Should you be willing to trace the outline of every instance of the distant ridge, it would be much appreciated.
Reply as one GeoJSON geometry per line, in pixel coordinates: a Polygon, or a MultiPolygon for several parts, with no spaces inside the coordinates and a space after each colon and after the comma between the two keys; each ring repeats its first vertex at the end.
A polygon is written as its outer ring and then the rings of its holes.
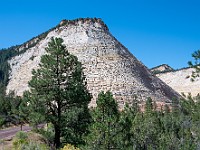
{"type": "Polygon", "coordinates": [[[150,69],[153,74],[156,74],[169,72],[174,71],[174,69],[168,65],[167,64],[164,64],[157,66],[150,69]]]}
{"type": "MultiPolygon", "coordinates": [[[[176,69],[178,70],[174,70],[168,71],[170,70],[164,71],[160,71],[155,72],[155,75],[161,79],[164,82],[171,87],[181,95],[185,95],[187,96],[189,94],[194,97],[200,94],[200,77],[197,77],[192,83],[191,78],[192,72],[196,70],[195,69],[190,67],[183,67],[185,68],[176,69]]],[[[159,67],[154,67],[153,70],[150,71],[155,71],[154,68],[156,69],[160,67],[158,66],[159,67]]],[[[161,64],[160,66],[162,66],[161,64]]]]}
{"type": "Polygon", "coordinates": [[[157,74],[164,74],[170,72],[178,72],[176,71],[186,70],[191,68],[192,70],[192,67],[184,67],[177,69],[175,69],[166,64],[161,64],[161,65],[154,67],[150,69],[151,72],[156,75],[157,74]],[[159,70],[161,69],[159,68],[165,66],[167,66],[167,68],[163,70],[159,70]]]}

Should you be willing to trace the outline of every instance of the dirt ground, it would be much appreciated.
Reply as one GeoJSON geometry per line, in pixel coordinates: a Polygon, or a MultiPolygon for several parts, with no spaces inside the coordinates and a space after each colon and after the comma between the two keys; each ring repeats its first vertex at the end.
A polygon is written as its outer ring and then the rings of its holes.
{"type": "Polygon", "coordinates": [[[0,140],[0,150],[11,150],[12,148],[12,139],[10,138],[8,139],[0,140]]]}

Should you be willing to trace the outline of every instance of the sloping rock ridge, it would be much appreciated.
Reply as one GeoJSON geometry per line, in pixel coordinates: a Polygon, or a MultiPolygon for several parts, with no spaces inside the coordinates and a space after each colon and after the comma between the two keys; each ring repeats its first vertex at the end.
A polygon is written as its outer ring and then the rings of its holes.
{"type": "Polygon", "coordinates": [[[138,100],[144,101],[150,96],[154,101],[167,102],[171,102],[172,97],[180,97],[176,92],[154,75],[139,61],[119,42],[113,37],[106,26],[101,19],[92,19],[79,19],[70,21],[64,20],[55,28],[48,33],[46,37],[38,42],[35,46],[30,48],[24,53],[11,59],[9,62],[11,66],[10,79],[7,88],[7,92],[12,90],[15,91],[16,95],[22,95],[24,90],[29,90],[28,82],[31,78],[31,73],[32,69],[37,69],[40,62],[40,57],[45,54],[45,50],[51,37],[58,37],[63,38],[65,44],[69,52],[77,56],[85,68],[84,73],[86,76],[88,89],[92,95],[93,99],[90,104],[90,106],[96,106],[96,99],[100,91],[105,91],[110,90],[118,102],[120,107],[124,106],[125,102],[130,103],[133,101],[133,97],[137,96],[138,100]]]}
{"type": "Polygon", "coordinates": [[[174,71],[174,69],[170,67],[170,66],[166,64],[161,64],[163,65],[160,65],[156,67],[150,69],[153,74],[157,74],[162,73],[174,71]]]}
{"type": "Polygon", "coordinates": [[[190,93],[193,97],[197,96],[200,92],[200,77],[195,78],[194,81],[191,81],[191,76],[193,71],[195,71],[195,69],[193,68],[186,68],[182,69],[178,69],[180,70],[170,72],[162,73],[155,75],[158,77],[168,85],[171,87],[180,94],[182,95],[183,94],[187,96],[190,93]]]}

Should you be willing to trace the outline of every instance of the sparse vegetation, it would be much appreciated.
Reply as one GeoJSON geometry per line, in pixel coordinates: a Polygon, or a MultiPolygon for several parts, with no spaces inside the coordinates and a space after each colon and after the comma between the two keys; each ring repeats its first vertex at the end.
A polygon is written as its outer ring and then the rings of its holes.
{"type": "Polygon", "coordinates": [[[30,59],[31,60],[33,61],[35,57],[36,56],[31,56],[30,59]]]}
{"type": "Polygon", "coordinates": [[[55,27],[58,28],[63,26],[74,25],[78,25],[78,23],[79,21],[83,23],[88,23],[92,22],[93,23],[97,22],[103,26],[103,28],[104,26],[107,31],[108,29],[108,28],[106,24],[104,24],[104,22],[99,18],[77,18],[79,19],[71,20],[65,20],[67,19],[62,20],[60,24],[55,27]]]}
{"type": "Polygon", "coordinates": [[[47,144],[44,138],[39,135],[35,133],[29,132],[31,133],[26,133],[21,131],[16,134],[16,135],[13,139],[13,149],[16,150],[48,150],[50,149],[47,144]],[[33,140],[34,138],[34,142],[33,140]]]}
{"type": "Polygon", "coordinates": [[[173,71],[171,70],[159,71],[161,70],[155,70],[151,72],[156,75],[157,74],[165,73],[169,72],[173,72],[174,70],[173,71]]]}

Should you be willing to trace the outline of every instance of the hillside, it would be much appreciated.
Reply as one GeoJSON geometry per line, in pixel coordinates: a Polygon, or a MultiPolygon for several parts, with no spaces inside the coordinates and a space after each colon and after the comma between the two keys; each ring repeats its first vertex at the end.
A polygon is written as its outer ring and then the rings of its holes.
{"type": "MultiPolygon", "coordinates": [[[[33,38],[34,42],[33,46],[27,47],[26,51],[22,54],[14,57],[9,61],[11,68],[9,76],[9,81],[7,87],[7,93],[10,91],[15,91],[16,95],[22,95],[24,90],[28,90],[28,82],[31,78],[31,73],[32,69],[37,69],[40,61],[40,57],[45,53],[45,49],[51,37],[59,37],[64,39],[64,43],[70,53],[75,54],[85,67],[84,73],[86,76],[89,91],[90,91],[93,97],[91,104],[91,106],[95,106],[95,101],[97,96],[100,91],[105,91],[110,90],[122,108],[126,101],[130,104],[136,94],[139,101],[145,101],[149,96],[155,101],[171,102],[172,97],[179,97],[179,95],[162,81],[153,75],[151,73],[146,66],[145,66],[132,55],[127,48],[126,48],[110,33],[108,28],[101,19],[95,19],[85,18],[87,19],[67,20],[63,20],[59,25],[38,37],[43,37],[41,38],[33,38]]],[[[28,43],[32,43],[31,39],[28,43]]],[[[24,44],[25,48],[26,44],[24,44]]]]}
{"type": "Polygon", "coordinates": [[[156,74],[169,72],[174,71],[174,69],[168,65],[167,64],[163,64],[161,65],[160,65],[156,67],[150,69],[153,74],[156,74]]]}
{"type": "Polygon", "coordinates": [[[185,93],[183,94],[188,95],[188,93],[191,93],[192,96],[197,96],[198,93],[200,93],[200,79],[199,77],[197,78],[192,82],[191,79],[192,72],[195,71],[193,68],[183,68],[185,69],[181,69],[174,71],[169,72],[161,73],[156,74],[157,78],[158,77],[168,85],[171,87],[180,94],[185,93]]]}

